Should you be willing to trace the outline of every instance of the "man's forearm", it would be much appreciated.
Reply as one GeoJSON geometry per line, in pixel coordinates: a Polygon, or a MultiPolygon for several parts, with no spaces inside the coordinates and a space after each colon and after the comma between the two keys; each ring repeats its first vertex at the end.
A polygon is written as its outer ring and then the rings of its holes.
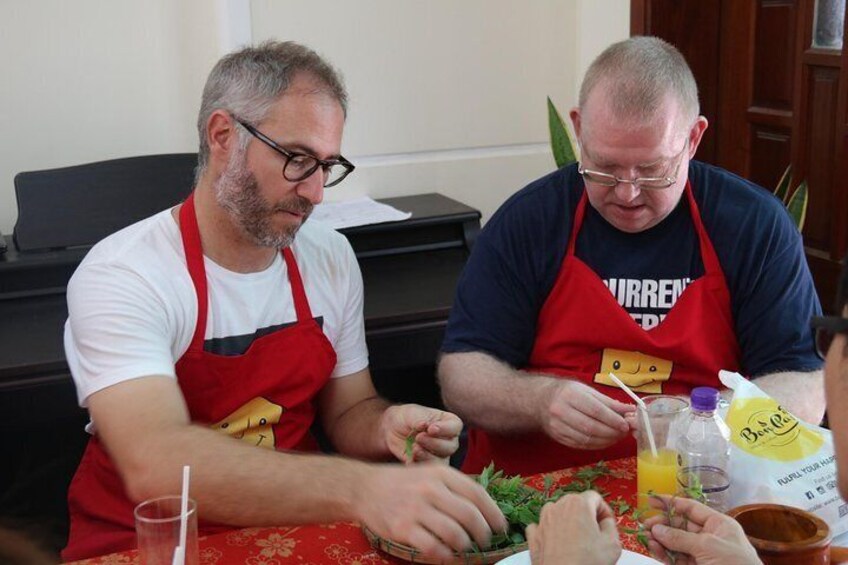
{"type": "Polygon", "coordinates": [[[554,378],[520,372],[489,355],[477,352],[444,354],[441,358],[438,367],[438,377],[446,407],[457,414],[467,423],[492,431],[504,433],[518,433],[539,430],[541,426],[541,419],[546,413],[550,398],[557,383],[554,378]]]}
{"type": "Polygon", "coordinates": [[[331,440],[338,451],[346,455],[358,458],[376,460],[376,459],[393,460],[394,458],[387,448],[385,432],[382,428],[382,421],[386,411],[392,405],[378,395],[361,401],[349,409],[339,417],[333,428],[331,435],[331,440]]]}
{"type": "Polygon", "coordinates": [[[822,421],[825,410],[825,399],[823,373],[820,369],[812,372],[784,372],[774,373],[758,377],[754,381],[757,386],[776,400],[791,413],[804,421],[818,425],[822,421]]]}
{"type": "Polygon", "coordinates": [[[191,425],[166,431],[167,436],[152,437],[138,447],[139,458],[121,470],[130,496],[135,502],[152,497],[180,492],[181,465],[191,465],[191,495],[197,502],[202,517],[206,520],[237,526],[312,523],[347,520],[355,520],[355,499],[357,486],[369,472],[368,464],[336,457],[277,452],[248,445],[208,429],[191,425]]]}

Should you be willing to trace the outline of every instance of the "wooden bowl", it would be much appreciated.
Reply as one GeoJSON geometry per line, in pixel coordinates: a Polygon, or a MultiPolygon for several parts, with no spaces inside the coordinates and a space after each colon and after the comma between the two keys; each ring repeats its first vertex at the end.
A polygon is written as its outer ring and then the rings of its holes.
{"type": "Polygon", "coordinates": [[[454,558],[447,561],[441,561],[436,558],[425,555],[415,548],[382,538],[363,525],[363,531],[372,547],[395,557],[414,563],[430,564],[434,565],[443,563],[449,565],[490,565],[514,554],[528,549],[528,543],[524,543],[496,550],[477,552],[455,553],[454,558]]]}
{"type": "Polygon", "coordinates": [[[828,525],[819,517],[797,508],[775,504],[750,504],[731,509],[727,514],[738,521],[763,562],[767,565],[828,565],[830,561],[831,534],[828,525]]]}

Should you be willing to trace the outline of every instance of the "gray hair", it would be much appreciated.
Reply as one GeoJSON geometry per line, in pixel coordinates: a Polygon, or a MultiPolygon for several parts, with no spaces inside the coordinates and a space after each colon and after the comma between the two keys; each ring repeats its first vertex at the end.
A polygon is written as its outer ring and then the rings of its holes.
{"type": "Polygon", "coordinates": [[[657,37],[637,36],[611,45],[593,61],[586,73],[579,94],[579,106],[582,113],[593,89],[603,82],[614,115],[643,123],[652,119],[663,105],[668,94],[675,96],[679,103],[682,117],[687,123],[693,122],[700,113],[697,84],[684,56],[672,45],[657,37]]]}
{"type": "MultiPolygon", "coordinates": [[[[347,92],[339,72],[315,52],[307,47],[291,41],[286,42],[266,41],[255,47],[247,47],[227,55],[218,61],[210,73],[204,88],[197,124],[200,141],[196,177],[197,181],[205,171],[208,163],[209,149],[206,137],[206,127],[211,114],[217,110],[226,110],[249,124],[257,124],[264,120],[271,107],[288,88],[295,76],[304,73],[308,74],[320,84],[319,89],[333,97],[341,106],[347,116],[347,92]]],[[[249,133],[240,129],[239,142],[243,148],[249,142],[249,133]]]]}

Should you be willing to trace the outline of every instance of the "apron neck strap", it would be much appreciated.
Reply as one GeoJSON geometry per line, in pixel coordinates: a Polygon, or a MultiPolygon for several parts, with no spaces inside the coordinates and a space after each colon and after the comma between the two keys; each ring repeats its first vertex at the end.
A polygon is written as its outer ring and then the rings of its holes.
{"type": "Polygon", "coordinates": [[[700,250],[705,272],[707,274],[720,274],[723,278],[723,271],[714,248],[704,226],[698,206],[690,182],[687,178],[685,192],[690,209],[690,214],[692,218],[695,229],[699,239],[700,250]]]}
{"type": "Polygon", "coordinates": [[[304,322],[312,319],[312,313],[306,295],[299,269],[290,246],[281,250],[287,266],[288,276],[292,291],[298,322],[304,322]]]}
{"type": "Polygon", "coordinates": [[[577,236],[582,225],[585,215],[588,198],[585,187],[583,193],[578,203],[573,222],[571,235],[570,237],[566,256],[573,256],[575,252],[577,236]]]}
{"type": "Polygon", "coordinates": [[[179,214],[181,236],[186,257],[187,267],[195,289],[197,298],[197,320],[194,334],[189,349],[194,350],[202,350],[207,321],[208,301],[208,292],[204,259],[194,203],[194,192],[192,192],[182,205],[179,214]]]}

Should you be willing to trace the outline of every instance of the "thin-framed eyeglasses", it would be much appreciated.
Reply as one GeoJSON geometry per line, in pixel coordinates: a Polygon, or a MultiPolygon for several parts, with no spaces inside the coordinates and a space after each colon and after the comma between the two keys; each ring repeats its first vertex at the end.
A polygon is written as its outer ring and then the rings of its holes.
{"type": "Polygon", "coordinates": [[[632,185],[640,190],[659,190],[668,188],[677,182],[677,177],[682,160],[682,156],[689,146],[688,139],[681,151],[673,158],[676,165],[671,176],[655,177],[640,177],[633,179],[623,179],[611,174],[584,168],[581,162],[578,167],[578,173],[582,175],[585,182],[607,187],[614,187],[621,183],[626,183],[632,185]]]}
{"type": "Polygon", "coordinates": [[[821,317],[813,317],[810,322],[815,331],[815,342],[817,353],[824,359],[836,334],[848,334],[848,318],[836,316],[823,316],[821,317]]]}
{"type": "Polygon", "coordinates": [[[314,156],[302,153],[289,151],[279,145],[252,125],[236,118],[237,122],[255,137],[285,158],[285,163],[282,171],[284,178],[291,182],[302,181],[311,176],[320,167],[323,173],[324,181],[323,186],[327,188],[337,185],[343,181],[356,167],[341,155],[336,159],[320,159],[314,156]]]}

